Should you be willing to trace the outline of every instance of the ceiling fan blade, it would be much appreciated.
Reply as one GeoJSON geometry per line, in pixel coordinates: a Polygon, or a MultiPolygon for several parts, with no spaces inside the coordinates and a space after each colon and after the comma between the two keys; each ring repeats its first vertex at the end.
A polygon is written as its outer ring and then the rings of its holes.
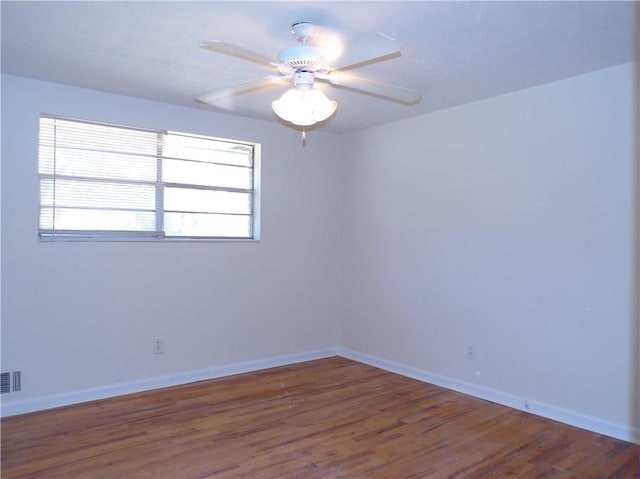
{"type": "Polygon", "coordinates": [[[346,43],[343,48],[343,53],[330,63],[337,63],[335,69],[344,71],[395,58],[400,56],[400,50],[395,40],[380,33],[369,33],[354,41],[346,43]]]}
{"type": "Polygon", "coordinates": [[[253,62],[265,66],[273,68],[275,64],[271,58],[265,55],[230,43],[219,41],[203,41],[201,44],[201,48],[218,53],[253,62]]]}
{"type": "Polygon", "coordinates": [[[379,97],[389,100],[408,105],[412,105],[416,104],[421,100],[422,96],[421,92],[389,84],[350,75],[340,72],[334,71],[327,75],[325,79],[332,85],[349,89],[354,91],[379,97]]]}
{"type": "Polygon", "coordinates": [[[240,84],[232,87],[228,87],[202,93],[195,97],[196,102],[217,106],[220,101],[233,97],[249,93],[268,88],[276,87],[282,85],[289,77],[282,77],[270,76],[260,79],[240,84]]]}

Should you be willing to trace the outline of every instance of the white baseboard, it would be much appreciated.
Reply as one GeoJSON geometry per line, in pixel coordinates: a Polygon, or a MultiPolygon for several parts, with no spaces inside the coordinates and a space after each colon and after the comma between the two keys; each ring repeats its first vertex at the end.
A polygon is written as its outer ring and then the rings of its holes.
{"type": "Polygon", "coordinates": [[[32,412],[133,393],[211,379],[292,364],[334,356],[338,354],[336,347],[314,351],[280,356],[216,367],[157,377],[136,381],[105,386],[23,400],[16,399],[9,402],[5,400],[0,404],[0,416],[4,417],[32,412]]]}
{"type": "Polygon", "coordinates": [[[536,401],[471,383],[436,374],[409,366],[355,351],[345,348],[339,348],[337,352],[340,356],[360,362],[408,377],[439,386],[516,409],[524,411],[573,426],[626,441],[640,444],[640,430],[629,425],[618,424],[556,406],[536,401]]]}

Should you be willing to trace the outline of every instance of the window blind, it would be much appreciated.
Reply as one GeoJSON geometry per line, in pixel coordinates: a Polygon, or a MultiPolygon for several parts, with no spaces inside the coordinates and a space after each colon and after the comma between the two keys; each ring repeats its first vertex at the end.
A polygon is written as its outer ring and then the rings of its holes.
{"type": "Polygon", "coordinates": [[[42,116],[40,122],[39,159],[40,193],[40,216],[39,233],[41,238],[252,238],[254,214],[254,145],[163,130],[140,129],[46,116],[42,116]]]}

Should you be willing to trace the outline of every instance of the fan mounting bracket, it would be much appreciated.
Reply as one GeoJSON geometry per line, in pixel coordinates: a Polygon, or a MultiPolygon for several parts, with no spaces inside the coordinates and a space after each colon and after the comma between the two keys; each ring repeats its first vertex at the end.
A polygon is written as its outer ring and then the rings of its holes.
{"type": "Polygon", "coordinates": [[[313,37],[313,24],[306,22],[297,22],[291,25],[291,32],[294,36],[296,40],[300,42],[304,45],[313,37]]]}

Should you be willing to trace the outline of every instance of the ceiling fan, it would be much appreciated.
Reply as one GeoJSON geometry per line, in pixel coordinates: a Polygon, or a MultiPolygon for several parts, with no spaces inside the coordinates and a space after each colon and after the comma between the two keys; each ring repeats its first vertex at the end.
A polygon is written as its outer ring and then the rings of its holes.
{"type": "Polygon", "coordinates": [[[315,85],[317,81],[356,92],[407,105],[413,105],[421,100],[421,92],[352,75],[351,70],[401,56],[395,40],[380,33],[369,34],[355,42],[344,45],[337,31],[306,22],[298,22],[291,25],[291,32],[299,44],[280,51],[276,62],[266,55],[223,41],[205,41],[200,45],[203,49],[249,61],[270,68],[274,73],[257,80],[200,94],[195,97],[196,101],[214,106],[224,99],[272,87],[280,86],[290,82],[293,86],[280,99],[272,102],[273,112],[284,120],[295,125],[305,127],[325,120],[332,116],[337,107],[337,103],[328,99],[315,85]]]}

